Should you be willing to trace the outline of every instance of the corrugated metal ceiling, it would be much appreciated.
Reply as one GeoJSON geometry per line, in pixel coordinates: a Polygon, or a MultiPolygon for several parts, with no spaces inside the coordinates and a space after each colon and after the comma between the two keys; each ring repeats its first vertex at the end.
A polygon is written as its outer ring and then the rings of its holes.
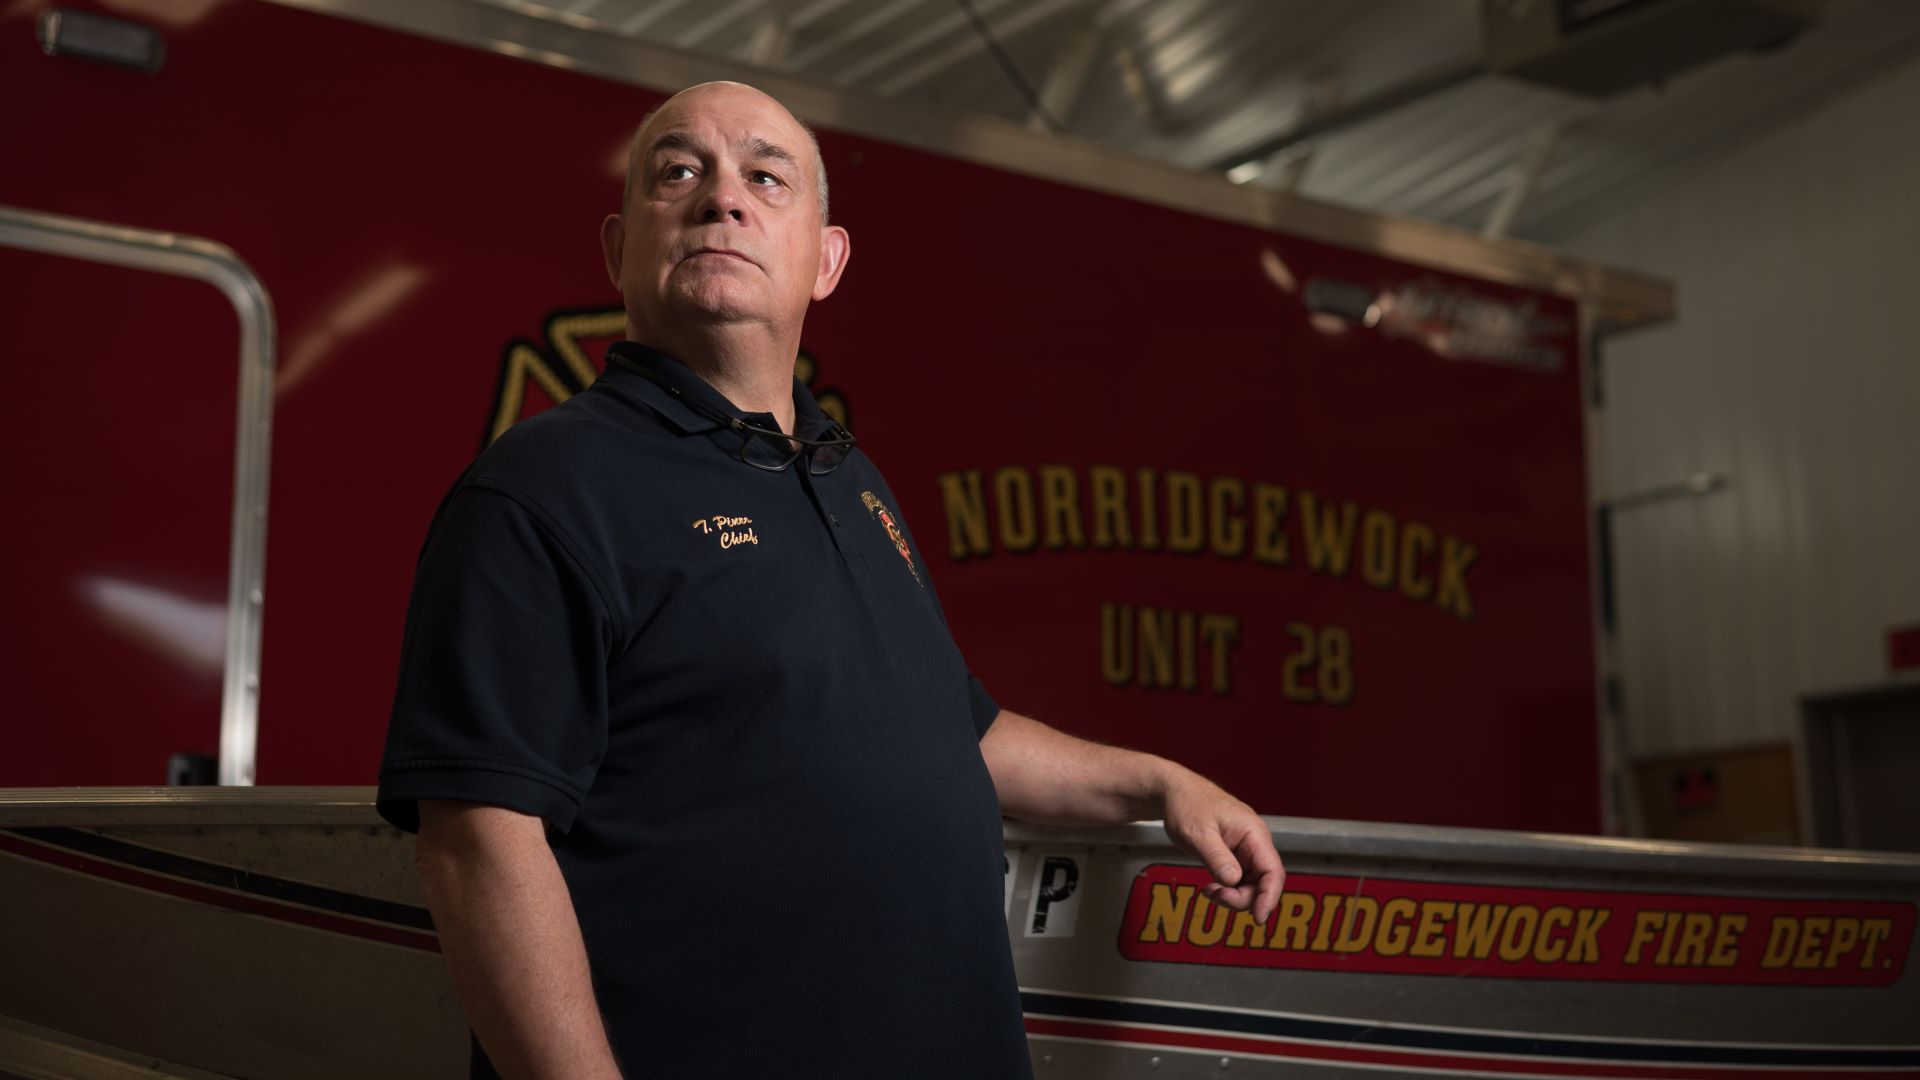
{"type": "Polygon", "coordinates": [[[763,0],[494,0],[522,11],[544,12],[660,45],[721,56],[864,94],[1019,120],[1194,168],[1222,168],[1253,148],[1398,86],[1423,83],[1446,87],[1378,115],[1295,143],[1234,174],[1255,184],[1289,186],[1308,197],[1478,229],[1486,226],[1529,163],[1538,163],[1530,195],[1510,210],[1509,234],[1550,242],[1603,212],[1610,202],[1644,192],[1687,154],[1749,134],[1920,48],[1920,1],[1833,0],[1822,23],[1783,49],[1730,57],[1653,87],[1598,102],[1492,74],[1464,75],[1480,57],[1480,0],[763,0]]]}

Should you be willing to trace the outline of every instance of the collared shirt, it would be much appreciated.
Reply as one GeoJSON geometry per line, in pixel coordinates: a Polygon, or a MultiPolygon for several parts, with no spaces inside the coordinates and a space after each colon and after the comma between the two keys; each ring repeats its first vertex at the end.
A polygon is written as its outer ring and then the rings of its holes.
{"type": "MultiPolygon", "coordinates": [[[[631,342],[613,348],[660,381],[613,363],[589,390],[512,428],[474,462],[439,507],[417,568],[379,791],[379,811],[402,829],[416,830],[418,798],[484,802],[542,816],[581,923],[597,995],[615,1051],[630,1076],[1026,1077],[1030,1074],[1002,907],[1003,850],[997,801],[977,743],[998,710],[953,645],[919,549],[879,471],[859,448],[832,474],[811,476],[804,458],[776,473],[741,462],[738,433],[688,406],[685,397],[768,428],[772,417],[742,412],[676,360],[631,342]]],[[[816,433],[827,421],[806,387],[795,382],[796,434],[816,433]]],[[[477,1052],[474,1075],[493,1075],[477,1052]]]]}

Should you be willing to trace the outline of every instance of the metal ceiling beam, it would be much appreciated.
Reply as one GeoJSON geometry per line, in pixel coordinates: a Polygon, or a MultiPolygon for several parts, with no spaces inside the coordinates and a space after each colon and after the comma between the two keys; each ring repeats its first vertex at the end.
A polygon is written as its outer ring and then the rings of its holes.
{"type": "Polygon", "coordinates": [[[769,6],[768,0],[736,0],[732,4],[722,8],[677,34],[673,37],[673,44],[678,48],[693,49],[716,34],[752,12],[769,6]]]}
{"type": "MultiPolygon", "coordinates": [[[[892,96],[914,87],[983,51],[987,45],[977,34],[972,36],[883,81],[875,88],[884,96],[892,96]]],[[[1089,0],[1038,0],[991,29],[996,38],[1003,42],[1058,12],[1072,7],[1084,5],[1089,0]]]]}
{"type": "MultiPolygon", "coordinates": [[[[1228,50],[1234,55],[1232,81],[1199,88],[1208,103],[1187,116],[1175,116],[1162,133],[1173,137],[1142,142],[1142,148],[1200,170],[1219,156],[1302,122],[1304,79],[1336,65],[1344,72],[1349,97],[1418,70],[1435,55],[1431,50],[1391,47],[1397,23],[1387,0],[1363,6],[1328,4],[1314,0],[1270,0],[1259,7],[1265,17],[1243,21],[1228,50]]],[[[1469,49],[1448,49],[1438,55],[1464,55],[1469,49]]],[[[1421,26],[1442,8],[1428,7],[1421,26]]]]}
{"type": "Polygon", "coordinates": [[[1517,99],[1506,88],[1490,81],[1462,90],[1451,102],[1422,105],[1375,125],[1361,141],[1386,145],[1386,157],[1375,156],[1370,173],[1362,173],[1353,197],[1384,212],[1450,216],[1496,198],[1512,168],[1520,133],[1545,123],[1574,123],[1583,108],[1564,95],[1533,91],[1517,99]],[[1416,144],[1407,130],[1433,126],[1438,138],[1416,144]],[[1395,142],[1405,144],[1398,154],[1393,152],[1395,142]]]}
{"type": "Polygon", "coordinates": [[[1559,123],[1550,122],[1539,126],[1527,136],[1521,153],[1512,171],[1510,183],[1493,206],[1481,231],[1483,236],[1494,240],[1507,236],[1520,211],[1532,194],[1556,149],[1561,131],[1559,123]]]}
{"type": "MultiPolygon", "coordinates": [[[[963,11],[955,9],[922,25],[919,29],[896,38],[885,46],[874,50],[862,58],[839,69],[831,78],[838,85],[851,85],[912,53],[942,39],[968,33],[968,19],[963,11]]],[[[1005,5],[1008,0],[975,0],[975,9],[983,16],[1005,5]]]]}
{"type": "MultiPolygon", "coordinates": [[[[1311,122],[1318,118],[1338,111],[1344,96],[1339,72],[1325,72],[1310,78],[1306,85],[1301,115],[1302,122],[1311,122]]],[[[1276,189],[1292,194],[1299,190],[1312,163],[1316,152],[1314,147],[1308,146],[1304,151],[1281,163],[1277,180],[1273,185],[1276,189]]]]}
{"type": "Polygon", "coordinates": [[[1127,40],[1123,37],[1115,53],[1115,61],[1120,71],[1122,87],[1136,115],[1158,131],[1170,132],[1176,128],[1172,108],[1158,78],[1146,61],[1147,49],[1135,41],[1127,40]]]}
{"type": "Polygon", "coordinates": [[[894,0],[869,10],[840,33],[824,39],[795,54],[790,60],[789,67],[794,70],[804,70],[820,60],[835,53],[857,40],[895,20],[910,9],[922,6],[922,0],[894,0]]]}
{"type": "Polygon", "coordinates": [[[742,58],[749,63],[765,67],[780,67],[791,49],[795,35],[790,22],[783,16],[776,14],[755,26],[741,53],[742,58]]]}
{"type": "Polygon", "coordinates": [[[1476,79],[1487,71],[1483,59],[1476,58],[1435,68],[1360,99],[1338,111],[1316,120],[1309,120],[1213,160],[1206,167],[1212,170],[1223,171],[1248,162],[1261,160],[1292,146],[1363,122],[1476,79]]]}
{"type": "Polygon", "coordinates": [[[789,67],[794,45],[805,28],[845,6],[850,0],[820,0],[798,7],[790,0],[770,0],[770,17],[756,25],[743,46],[734,52],[737,57],[756,66],[777,69],[789,67]]]}
{"type": "Polygon", "coordinates": [[[631,36],[641,35],[653,24],[687,4],[690,0],[655,0],[651,4],[618,24],[618,30],[623,34],[631,36]]]}
{"type": "Polygon", "coordinates": [[[846,5],[850,0],[817,0],[794,12],[786,21],[796,32],[846,5]]]}
{"type": "Polygon", "coordinates": [[[1104,34],[1098,27],[1076,31],[1058,53],[1041,86],[1038,104],[1029,114],[1028,125],[1045,131],[1049,126],[1049,117],[1062,126],[1070,126],[1072,113],[1087,83],[1104,34]]]}

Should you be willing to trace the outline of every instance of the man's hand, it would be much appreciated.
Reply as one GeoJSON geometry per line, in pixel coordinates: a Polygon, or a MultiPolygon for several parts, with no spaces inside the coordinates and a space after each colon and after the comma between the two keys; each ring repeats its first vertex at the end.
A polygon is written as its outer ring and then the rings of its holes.
{"type": "Polygon", "coordinates": [[[1045,824],[1114,823],[1163,817],[1168,835],[1177,846],[1202,860],[1216,879],[1204,890],[1209,900],[1239,911],[1251,909],[1262,923],[1273,914],[1281,894],[1285,873],[1266,824],[1250,807],[1195,772],[1159,757],[1077,739],[1018,713],[1002,709],[981,742],[982,754],[993,780],[1003,814],[1020,819],[1045,824]]]}
{"type": "Polygon", "coordinates": [[[1285,872],[1266,823],[1250,807],[1200,775],[1181,769],[1168,779],[1163,793],[1165,828],[1174,844],[1203,861],[1215,879],[1202,890],[1211,901],[1240,912],[1251,909],[1256,920],[1264,924],[1274,911],[1281,896],[1285,872]]]}

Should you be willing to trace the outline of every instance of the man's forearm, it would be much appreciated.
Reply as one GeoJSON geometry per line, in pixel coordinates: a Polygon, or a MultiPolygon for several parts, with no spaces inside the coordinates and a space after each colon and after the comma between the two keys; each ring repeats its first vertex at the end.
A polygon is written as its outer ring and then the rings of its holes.
{"type": "Polygon", "coordinates": [[[498,1072],[505,1078],[583,1078],[618,1080],[619,1073],[600,1019],[581,933],[564,879],[545,839],[542,821],[497,807],[423,801],[421,838],[415,861],[456,990],[475,1033],[498,1072]]]}
{"type": "Polygon", "coordinates": [[[1263,923],[1276,908],[1284,882],[1284,867],[1273,845],[1268,824],[1252,808],[1200,775],[1158,756],[1106,746],[1069,736],[1028,717],[1002,709],[980,743],[1004,815],[1044,824],[1104,824],[1160,817],[1173,844],[1202,859],[1215,879],[1205,887],[1208,899],[1236,910],[1250,910],[1263,923]]]}
{"type": "Polygon", "coordinates": [[[1167,787],[1195,774],[1171,761],[1149,754],[1099,744],[1071,736],[1025,716],[1002,709],[982,741],[982,754],[987,759],[1004,815],[1041,824],[1108,824],[1163,817],[1167,787]]]}

